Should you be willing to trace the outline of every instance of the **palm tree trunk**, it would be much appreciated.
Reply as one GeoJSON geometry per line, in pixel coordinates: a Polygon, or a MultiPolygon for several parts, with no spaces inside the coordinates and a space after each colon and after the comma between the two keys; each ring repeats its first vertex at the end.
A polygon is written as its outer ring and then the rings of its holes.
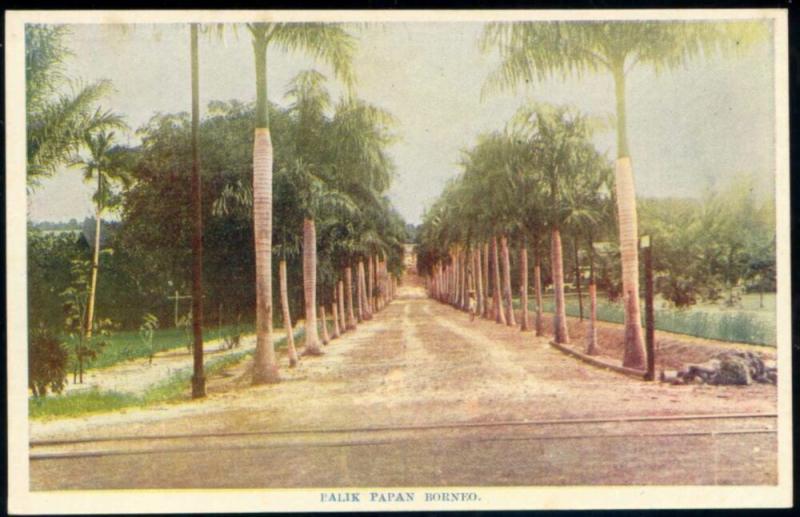
{"type": "Polygon", "coordinates": [[[339,322],[338,303],[337,296],[337,288],[334,284],[333,293],[332,303],[333,329],[333,339],[339,338],[341,334],[339,322]]]}
{"type": "Polygon", "coordinates": [[[297,365],[298,358],[295,346],[294,336],[289,304],[288,299],[287,274],[286,259],[281,259],[279,263],[279,288],[284,327],[286,332],[287,346],[289,358],[289,364],[291,368],[297,365]]]}
{"type": "Polygon", "coordinates": [[[483,318],[490,318],[489,309],[489,248],[489,244],[487,241],[483,246],[483,275],[484,273],[483,282],[484,289],[483,318]]]}
{"type": "Polygon", "coordinates": [[[356,265],[356,283],[355,287],[356,291],[357,307],[357,318],[359,324],[365,319],[362,283],[362,277],[361,273],[362,269],[362,262],[360,258],[356,265]]]}
{"type": "Polygon", "coordinates": [[[458,295],[456,298],[456,305],[459,309],[464,310],[464,286],[466,278],[466,269],[464,266],[464,252],[460,247],[456,253],[456,259],[458,266],[458,295]]]}
{"type": "Polygon", "coordinates": [[[442,264],[439,262],[437,262],[436,267],[436,289],[439,301],[441,302],[444,295],[444,281],[442,264]]]}
{"type": "Polygon", "coordinates": [[[256,91],[256,121],[254,133],[253,170],[253,206],[256,276],[256,326],[257,340],[254,359],[253,384],[258,384],[279,382],[279,377],[272,337],[272,269],[271,256],[272,240],[272,182],[273,152],[269,127],[267,101],[266,60],[267,40],[263,33],[254,34],[253,43],[255,59],[256,91]]]}
{"type": "Polygon", "coordinates": [[[520,252],[520,292],[521,314],[521,331],[525,331],[529,330],[528,288],[528,263],[527,246],[524,239],[520,252]]]}
{"type": "Polygon", "coordinates": [[[639,299],[638,226],[635,191],[631,160],[629,155],[626,129],[625,79],[623,63],[614,63],[613,72],[617,105],[618,157],[616,162],[615,175],[618,210],[622,277],[625,312],[625,347],[623,359],[623,366],[634,368],[645,368],[645,352],[643,342],[639,299]]]}
{"type": "Polygon", "coordinates": [[[192,177],[191,181],[192,199],[193,224],[192,241],[192,307],[193,349],[192,398],[200,398],[205,396],[205,386],[203,352],[203,299],[202,276],[203,254],[202,199],[202,186],[199,168],[199,146],[198,142],[199,130],[199,66],[198,33],[197,24],[190,24],[192,114],[192,177]]]}
{"type": "Polygon", "coordinates": [[[453,304],[455,288],[455,273],[454,264],[451,257],[451,262],[447,265],[449,274],[448,277],[448,303],[453,304]]]}
{"type": "Polygon", "coordinates": [[[563,268],[562,247],[559,228],[554,226],[551,233],[552,274],[553,278],[555,301],[554,326],[554,339],[556,343],[569,343],[566,315],[564,292],[564,277],[563,268]]]}
{"type": "Polygon", "coordinates": [[[360,283],[360,287],[361,297],[363,301],[363,318],[367,320],[371,319],[371,315],[369,307],[369,297],[367,293],[367,286],[365,268],[363,260],[359,260],[358,267],[358,272],[360,283]]]}
{"type": "Polygon", "coordinates": [[[460,254],[459,250],[457,249],[454,256],[455,284],[455,297],[454,304],[456,308],[460,308],[461,304],[462,288],[462,282],[463,272],[461,267],[461,263],[460,254]]]}
{"type": "Polygon", "coordinates": [[[457,248],[454,254],[454,270],[455,274],[454,281],[454,288],[455,296],[453,301],[453,305],[457,308],[461,307],[460,306],[461,286],[462,286],[461,277],[461,267],[459,253],[457,248]]]}
{"type": "Polygon", "coordinates": [[[464,299],[463,306],[464,310],[468,310],[470,292],[474,290],[473,274],[474,270],[471,257],[473,252],[468,248],[464,251],[463,257],[464,279],[464,299]]]}
{"type": "Polygon", "coordinates": [[[338,294],[337,298],[338,302],[338,307],[340,319],[340,331],[343,335],[348,329],[346,319],[345,303],[344,290],[344,283],[341,279],[338,282],[338,294]]]}
{"type": "Polygon", "coordinates": [[[357,326],[353,308],[352,275],[352,270],[350,266],[345,267],[345,285],[347,308],[347,330],[356,329],[357,326]]]}
{"type": "Polygon", "coordinates": [[[374,272],[374,264],[373,257],[371,254],[368,259],[368,287],[367,291],[368,309],[371,314],[377,311],[374,301],[374,292],[373,288],[374,272]]]}
{"type": "Polygon", "coordinates": [[[535,260],[534,277],[536,296],[536,303],[537,307],[536,312],[536,320],[535,324],[536,328],[536,336],[542,336],[543,334],[542,322],[543,316],[543,299],[542,294],[541,271],[541,260],[537,248],[535,260]]]}
{"type": "Polygon", "coordinates": [[[502,235],[500,241],[501,243],[503,276],[504,285],[503,286],[503,294],[506,301],[507,311],[506,318],[508,326],[516,326],[516,321],[514,312],[510,273],[510,261],[507,237],[502,235]]]}
{"type": "Polygon", "coordinates": [[[324,304],[319,306],[320,313],[322,333],[322,341],[323,345],[327,345],[330,342],[330,338],[327,327],[327,322],[324,304]]]}
{"type": "Polygon", "coordinates": [[[574,240],[574,263],[575,269],[574,271],[575,275],[576,289],[578,297],[579,309],[579,321],[583,321],[583,307],[581,285],[580,268],[578,248],[578,240],[577,235],[574,240]]]}
{"type": "Polygon", "coordinates": [[[476,284],[477,288],[477,314],[484,314],[484,307],[485,303],[483,287],[483,275],[482,271],[483,269],[481,262],[481,250],[479,245],[474,254],[475,258],[476,284]]]}
{"type": "Polygon", "coordinates": [[[458,258],[458,249],[453,254],[453,306],[458,307],[458,300],[461,290],[461,269],[458,258]]]}
{"type": "Polygon", "coordinates": [[[506,324],[506,319],[501,298],[501,283],[499,257],[497,238],[493,236],[492,245],[493,263],[494,273],[493,296],[493,306],[497,323],[506,324]]]}
{"type": "Polygon", "coordinates": [[[597,353],[596,349],[597,345],[596,316],[596,285],[592,279],[589,285],[590,309],[590,316],[587,340],[587,346],[586,353],[589,355],[593,355],[597,353]]]}
{"type": "MultiPolygon", "coordinates": [[[[89,339],[92,337],[94,311],[95,304],[97,280],[99,267],[100,233],[101,231],[101,210],[98,204],[95,213],[96,220],[95,229],[95,236],[92,263],[91,278],[86,318],[86,338],[89,339]]],[[[100,172],[98,169],[98,188],[100,188],[100,172]]]]}
{"type": "Polygon", "coordinates": [[[453,280],[453,288],[456,294],[454,299],[453,304],[458,309],[460,300],[459,298],[461,287],[461,274],[459,261],[457,255],[452,265],[454,273],[453,280]]]}
{"type": "Polygon", "coordinates": [[[303,224],[303,269],[305,313],[306,318],[305,325],[305,340],[304,355],[322,355],[319,343],[316,312],[316,233],[314,219],[305,218],[303,224]]]}

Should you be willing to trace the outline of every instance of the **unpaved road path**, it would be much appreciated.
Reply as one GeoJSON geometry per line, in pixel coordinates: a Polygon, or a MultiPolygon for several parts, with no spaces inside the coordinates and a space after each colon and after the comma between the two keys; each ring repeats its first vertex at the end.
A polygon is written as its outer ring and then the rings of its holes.
{"type": "Polygon", "coordinates": [[[768,384],[745,387],[677,386],[647,383],[586,365],[548,346],[547,340],[484,320],[469,321],[468,315],[426,298],[410,277],[396,300],[373,318],[329,345],[324,356],[304,359],[296,370],[282,369],[283,383],[272,386],[249,387],[247,363],[210,381],[208,400],[156,407],[118,414],[31,423],[31,487],[35,490],[110,488],[408,486],[638,484],[773,484],[777,482],[777,442],[774,417],[719,417],[732,414],[775,414],[777,390],[768,384]],[[714,418],[684,419],[686,415],[718,415],[714,418]]]}

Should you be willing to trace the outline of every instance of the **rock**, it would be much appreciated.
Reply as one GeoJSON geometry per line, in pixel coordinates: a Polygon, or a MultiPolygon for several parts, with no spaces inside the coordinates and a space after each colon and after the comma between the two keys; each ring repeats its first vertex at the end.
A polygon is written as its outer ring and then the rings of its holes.
{"type": "Polygon", "coordinates": [[[706,383],[716,385],[749,385],[755,382],[777,384],[777,371],[771,362],[766,363],[755,353],[748,351],[727,351],[719,354],[709,361],[701,364],[691,365],[674,373],[674,376],[662,371],[662,381],[674,384],[702,384],[706,383]]]}
{"type": "Polygon", "coordinates": [[[720,361],[719,368],[715,374],[710,379],[710,384],[721,385],[750,385],[752,382],[751,369],[751,365],[748,359],[737,354],[723,354],[719,357],[720,361]]]}

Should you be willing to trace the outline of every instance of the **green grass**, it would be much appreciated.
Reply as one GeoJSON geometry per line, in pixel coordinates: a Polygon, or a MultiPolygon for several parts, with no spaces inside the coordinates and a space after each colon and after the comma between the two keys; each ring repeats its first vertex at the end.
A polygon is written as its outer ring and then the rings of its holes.
{"type": "MultiPolygon", "coordinates": [[[[664,307],[657,299],[655,313],[655,327],[659,330],[703,338],[760,345],[776,346],[775,302],[774,295],[764,295],[764,308],[759,308],[758,294],[748,294],[743,297],[742,306],[730,308],[715,304],[700,304],[684,309],[664,307]]],[[[624,312],[621,304],[609,301],[598,293],[597,316],[598,320],[622,324],[624,320],[624,312]]],[[[566,315],[575,317],[579,316],[579,307],[576,295],[569,294],[567,298],[566,315]]],[[[554,309],[553,296],[547,296],[543,304],[544,311],[552,313],[554,309]]],[[[589,296],[583,295],[584,317],[589,317],[589,296]]],[[[535,301],[530,302],[531,311],[535,308],[535,301]]],[[[516,299],[515,307],[519,306],[516,299]]]]}
{"type": "MultiPolygon", "coordinates": [[[[96,388],[88,391],[74,392],[62,395],[50,395],[43,398],[29,397],[29,418],[65,417],[116,411],[128,408],[144,407],[155,404],[177,402],[187,400],[192,374],[191,366],[177,371],[170,377],[150,387],[141,395],[111,391],[104,391],[96,388]]],[[[205,362],[205,373],[207,377],[215,374],[237,364],[248,357],[252,356],[253,350],[242,350],[205,362]]],[[[286,340],[284,336],[275,341],[275,349],[286,347],[286,340]]],[[[300,330],[295,333],[296,341],[301,342],[305,333],[300,330]]]]}
{"type": "MultiPolygon", "coordinates": [[[[87,369],[104,368],[121,362],[143,357],[148,357],[150,353],[150,347],[142,341],[137,330],[114,332],[105,338],[107,344],[102,350],[96,359],[89,364],[87,369]]],[[[153,348],[155,353],[186,346],[188,340],[185,331],[179,328],[167,328],[154,331],[153,348]]],[[[235,325],[228,325],[221,328],[215,327],[204,329],[204,339],[211,340],[233,333],[235,325]]],[[[255,327],[251,324],[242,324],[238,327],[242,334],[253,333],[255,327]]],[[[68,339],[66,345],[71,348],[74,344],[68,339]]]]}
{"type": "Polygon", "coordinates": [[[38,399],[34,397],[29,397],[29,417],[32,418],[73,416],[83,414],[112,411],[139,405],[141,401],[140,397],[134,395],[94,389],[87,392],[72,393],[65,395],[53,395],[38,399]]]}

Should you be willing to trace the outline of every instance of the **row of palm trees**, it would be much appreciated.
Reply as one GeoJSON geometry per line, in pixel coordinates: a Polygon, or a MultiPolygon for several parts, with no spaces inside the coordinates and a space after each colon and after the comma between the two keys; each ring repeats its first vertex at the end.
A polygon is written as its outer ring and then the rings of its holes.
{"type": "MultiPolygon", "coordinates": [[[[554,75],[566,77],[587,72],[609,71],[615,82],[617,142],[615,186],[618,208],[623,290],[626,310],[625,365],[640,367],[644,359],[638,297],[637,225],[635,195],[626,128],[625,77],[634,66],[650,65],[657,70],[676,67],[696,56],[723,50],[738,51],[764,35],[765,25],[746,22],[703,23],[697,22],[635,22],[533,22],[488,24],[480,44],[485,50],[498,49],[502,64],[486,85],[490,88],[510,88],[554,75]]],[[[272,260],[273,152],[267,95],[267,55],[270,48],[286,52],[300,51],[330,66],[339,80],[350,90],[355,82],[351,62],[357,40],[344,26],[331,23],[258,23],[244,24],[252,40],[256,83],[256,102],[253,155],[252,206],[256,271],[256,323],[257,341],[253,383],[276,382],[279,377],[273,341],[272,316],[272,260]]],[[[26,59],[28,126],[28,185],[35,185],[37,178],[50,173],[83,143],[86,134],[118,125],[112,113],[89,109],[108,86],[100,82],[72,95],[53,99],[54,92],[48,85],[51,79],[58,78],[58,66],[66,51],[38,52],[38,61],[26,59]]],[[[193,250],[193,299],[196,367],[193,392],[200,397],[204,394],[202,370],[202,280],[200,276],[202,223],[199,210],[195,207],[193,250]]],[[[199,165],[202,157],[197,147],[196,128],[199,114],[197,70],[200,65],[197,37],[203,27],[193,24],[190,31],[190,51],[192,71],[193,153],[193,190],[196,204],[201,192],[199,165]]],[[[580,219],[580,210],[553,210],[543,223],[527,213],[527,232],[545,223],[550,228],[552,261],[555,270],[560,260],[560,226],[569,218],[580,219]]],[[[324,103],[324,97],[312,98],[319,78],[310,73],[296,83],[297,103],[302,96],[308,102],[298,109],[298,115],[314,121],[324,103]]],[[[559,206],[571,190],[564,190],[559,169],[550,169],[547,190],[551,207],[559,206]]],[[[310,208],[304,218],[304,256],[312,257],[317,214],[310,208]]],[[[492,160],[491,155],[510,142],[498,143],[488,135],[489,144],[477,146],[475,161],[492,160]]],[[[541,109],[536,111],[536,124],[527,123],[530,138],[548,138],[540,132],[548,127],[541,109]]],[[[357,157],[360,136],[349,139],[340,134],[332,143],[357,157]]],[[[313,324],[316,311],[315,289],[306,288],[306,320],[313,324]]],[[[26,45],[47,48],[47,37],[58,39],[58,33],[42,31],[39,40],[26,34],[26,45]]],[[[365,185],[353,179],[355,189],[363,188],[363,200],[381,191],[379,181],[365,185]]],[[[557,299],[558,339],[566,339],[562,296],[557,299]]],[[[573,160],[594,160],[585,145],[570,146],[573,160]]],[[[301,148],[297,170],[313,176],[314,160],[304,156],[301,148]]],[[[562,147],[543,147],[554,165],[565,160],[562,147]]],[[[586,123],[567,115],[554,118],[564,123],[565,136],[571,123],[578,129],[586,123]]],[[[364,145],[366,154],[357,158],[359,164],[375,162],[374,148],[364,145]]],[[[355,112],[376,114],[376,110],[353,101],[355,112]]],[[[339,187],[347,173],[326,172],[339,187]]],[[[308,262],[308,282],[313,285],[316,268],[308,262]]],[[[301,147],[305,137],[313,141],[313,130],[310,135],[302,135],[296,140],[301,147]]],[[[313,353],[315,340],[312,330],[308,349],[313,353]]],[[[353,275],[352,267],[344,270],[345,281],[353,275]]],[[[514,314],[509,310],[505,316],[513,322],[514,314]]],[[[536,191],[526,190],[527,196],[536,197],[536,191]]],[[[499,247],[508,247],[501,235],[499,247]]],[[[368,236],[370,228],[363,227],[361,233],[368,236]]],[[[217,34],[228,26],[215,26],[217,34]]],[[[344,171],[353,171],[354,167],[341,166],[344,171]]],[[[91,329],[91,315],[86,326],[91,329]]]]}
{"type": "MultiPolygon", "coordinates": [[[[252,40],[256,82],[252,188],[234,184],[227,190],[244,203],[253,218],[256,279],[256,346],[252,381],[256,384],[278,382],[279,376],[272,329],[273,179],[274,160],[267,95],[267,49],[305,53],[329,66],[347,88],[347,93],[335,108],[335,116],[329,116],[330,98],[324,88],[324,77],[316,71],[302,72],[293,82],[288,95],[293,102],[289,112],[296,120],[291,163],[278,173],[288,176],[295,187],[292,195],[301,216],[306,327],[305,354],[321,354],[317,325],[317,255],[317,227],[320,218],[329,218],[322,231],[342,235],[324,240],[330,249],[323,250],[340,260],[337,287],[331,307],[335,319],[334,336],[352,328],[391,301],[396,286],[397,276],[392,276],[388,262],[402,263],[397,255],[404,237],[404,225],[384,195],[390,181],[393,166],[384,149],[393,141],[387,130],[392,121],[389,114],[352,96],[354,76],[351,64],[357,38],[340,25],[328,23],[249,23],[244,25],[252,40]],[[357,311],[352,303],[355,291],[357,311]]],[[[94,175],[99,185],[96,200],[98,226],[105,203],[103,186],[115,169],[108,164],[113,136],[109,129],[124,126],[116,115],[83,107],[80,120],[88,119],[77,136],[63,130],[59,135],[55,124],[29,136],[29,185],[67,161],[77,150],[88,150],[89,159],[82,160],[87,177],[94,175]],[[58,153],[46,149],[52,138],[68,141],[58,153]],[[103,144],[103,149],[93,149],[92,143],[103,144]]],[[[202,250],[201,173],[202,150],[198,148],[199,102],[199,32],[218,34],[231,27],[190,24],[189,47],[191,68],[192,128],[193,299],[194,355],[193,397],[204,396],[202,317],[202,250]]],[[[283,233],[281,278],[285,281],[286,251],[298,246],[290,241],[300,228],[287,227],[283,233]]],[[[97,230],[90,300],[94,299],[98,266],[99,234],[97,230]]],[[[286,297],[282,296],[284,317],[289,328],[291,320],[286,297]]],[[[322,314],[322,342],[328,339],[326,319],[322,314]]],[[[91,333],[93,310],[88,310],[86,327],[91,333]]],[[[290,342],[290,364],[297,362],[297,354],[290,342]]],[[[95,92],[85,106],[91,106],[101,95],[95,92]]],[[[28,80],[45,85],[47,80],[33,77],[28,80]]],[[[45,36],[54,32],[45,28],[41,31],[45,36]]],[[[61,57],[69,51],[58,47],[61,57]]],[[[28,103],[36,109],[36,97],[28,103]]],[[[109,85],[96,85],[97,92],[109,85]]]]}
{"type": "MultiPolygon", "coordinates": [[[[553,336],[557,343],[569,342],[566,315],[562,230],[571,233],[577,257],[579,247],[585,247],[591,263],[590,293],[595,293],[593,267],[594,241],[609,234],[613,208],[610,162],[593,147],[590,139],[597,122],[569,107],[534,104],[520,109],[503,130],[481,135],[476,145],[464,152],[461,173],[447,185],[443,194],[425,214],[420,232],[419,260],[431,296],[466,310],[469,305],[469,292],[473,294],[479,315],[525,331],[535,329],[537,335],[543,335],[542,294],[542,261],[548,248],[555,301],[553,336]],[[519,324],[513,302],[511,250],[518,250],[518,291],[520,299],[519,324]],[[537,311],[533,322],[528,308],[529,278],[529,250],[533,250],[533,281],[537,311]]],[[[594,332],[590,332],[589,350],[595,350],[594,332]]],[[[580,274],[576,278],[580,287],[580,274]]]]}
{"type": "MultiPolygon", "coordinates": [[[[614,80],[614,105],[616,109],[617,153],[613,186],[616,196],[625,316],[625,343],[623,365],[641,369],[645,360],[639,304],[638,236],[635,189],[627,133],[626,76],[636,67],[649,66],[658,71],[676,68],[699,56],[709,56],[718,52],[737,53],[764,37],[770,29],[765,23],[748,21],[692,22],[634,21],[542,22],[491,23],[486,26],[480,44],[484,51],[499,53],[501,64],[488,80],[484,90],[511,89],[553,77],[562,79],[579,78],[588,73],[609,73],[614,80]]],[[[475,272],[489,264],[487,242],[491,243],[495,267],[495,286],[500,286],[498,271],[498,240],[505,266],[508,253],[505,235],[512,221],[524,229],[525,239],[531,239],[536,250],[543,225],[549,227],[551,256],[556,303],[554,336],[557,342],[568,340],[565,318],[560,227],[571,219],[591,223],[593,214],[577,201],[583,195],[595,196],[591,189],[581,189],[574,182],[593,184],[603,167],[598,164],[569,172],[562,167],[571,160],[598,161],[586,143],[569,140],[586,137],[577,129],[586,124],[581,117],[561,114],[551,118],[556,124],[551,127],[541,109],[534,109],[536,122],[521,131],[527,136],[538,132],[538,144],[551,140],[550,145],[540,145],[538,151],[542,156],[525,157],[525,151],[518,153],[524,163],[538,163],[540,186],[525,180],[524,166],[505,155],[509,148],[520,145],[535,149],[529,138],[515,139],[516,130],[507,130],[512,138],[486,134],[470,155],[470,164],[481,159],[493,162],[493,167],[507,170],[508,181],[523,184],[524,196],[516,206],[549,207],[545,214],[535,212],[534,208],[514,214],[513,204],[503,197],[504,187],[492,192],[502,205],[499,213],[492,213],[490,228],[473,232],[484,240],[483,262],[474,247],[475,272]],[[549,197],[549,204],[530,202],[536,195],[549,197]],[[549,133],[550,128],[558,128],[557,133],[549,133]]],[[[434,294],[462,301],[467,274],[464,243],[473,243],[475,236],[469,234],[460,241],[438,239],[438,251],[447,264],[437,261],[430,280],[434,294]]],[[[458,205],[440,206],[456,202],[459,190],[469,190],[477,181],[471,181],[467,165],[462,181],[453,182],[426,219],[428,233],[444,220],[440,211],[457,210],[458,205]]],[[[514,321],[507,273],[504,287],[495,289],[493,310],[498,320],[514,321]],[[498,297],[502,288],[507,307],[505,314],[498,297]]],[[[531,117],[523,111],[517,117],[530,123],[531,117]]],[[[526,263],[526,242],[520,262],[526,263]]],[[[523,326],[527,322],[523,304],[523,326]]]]}

